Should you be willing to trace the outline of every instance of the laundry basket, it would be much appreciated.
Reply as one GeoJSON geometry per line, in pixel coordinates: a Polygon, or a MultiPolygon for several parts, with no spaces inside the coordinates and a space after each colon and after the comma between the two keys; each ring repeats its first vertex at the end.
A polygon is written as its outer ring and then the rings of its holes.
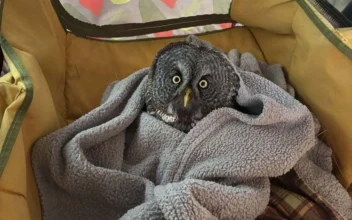
{"type": "Polygon", "coordinates": [[[1,48],[10,71],[0,78],[0,219],[11,220],[41,219],[41,211],[38,193],[30,164],[31,147],[37,139],[70,123],[99,105],[102,94],[108,85],[115,80],[121,80],[137,70],[150,65],[157,51],[170,42],[182,39],[189,34],[195,34],[226,51],[236,48],[243,52],[251,52],[258,59],[272,64],[281,63],[288,74],[290,83],[295,87],[298,99],[308,106],[311,111],[318,117],[323,126],[321,134],[328,145],[333,149],[335,166],[334,173],[343,186],[352,191],[352,24],[325,1],[311,0],[204,0],[154,1],[130,0],[37,0],[33,1],[15,0],[1,0],[1,48]]]}

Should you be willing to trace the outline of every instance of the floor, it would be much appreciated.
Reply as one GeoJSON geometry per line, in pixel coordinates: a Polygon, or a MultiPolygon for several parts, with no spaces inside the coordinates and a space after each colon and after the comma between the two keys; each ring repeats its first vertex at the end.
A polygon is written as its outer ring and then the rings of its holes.
{"type": "Polygon", "coordinates": [[[332,4],[340,11],[342,11],[351,0],[327,0],[332,4]]]}

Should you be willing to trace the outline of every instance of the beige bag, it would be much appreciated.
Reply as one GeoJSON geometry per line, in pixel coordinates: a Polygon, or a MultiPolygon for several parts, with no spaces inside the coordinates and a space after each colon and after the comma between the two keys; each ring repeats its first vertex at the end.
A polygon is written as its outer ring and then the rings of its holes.
{"type": "MultiPolygon", "coordinates": [[[[320,1],[314,0],[259,0],[253,1],[241,0],[227,1],[232,6],[227,14],[208,14],[192,15],[193,11],[188,11],[178,18],[127,25],[115,24],[108,28],[86,23],[71,15],[77,9],[68,5],[63,6],[59,0],[38,0],[34,1],[2,0],[1,47],[11,72],[0,78],[0,218],[13,220],[40,219],[41,214],[38,194],[30,165],[31,147],[38,138],[55,130],[71,122],[90,110],[98,106],[101,97],[108,84],[114,80],[123,78],[143,67],[149,66],[156,52],[167,43],[184,38],[180,36],[152,39],[153,35],[157,37],[168,36],[165,30],[178,29],[178,36],[187,33],[187,27],[200,25],[200,37],[225,50],[236,48],[243,52],[252,52],[258,59],[272,63],[281,63],[288,73],[291,84],[296,88],[299,99],[308,106],[320,120],[324,128],[321,134],[333,149],[336,165],[335,174],[342,184],[352,192],[352,31],[350,22],[320,1]],[[227,26],[231,19],[244,25],[233,27],[227,26]],[[125,38],[128,36],[154,34],[147,37],[125,38]],[[220,31],[218,26],[210,26],[214,23],[221,23],[225,29],[220,31]]],[[[129,1],[111,0],[117,4],[122,4],[129,1]]],[[[221,7],[226,7],[226,1],[221,7]]]]}

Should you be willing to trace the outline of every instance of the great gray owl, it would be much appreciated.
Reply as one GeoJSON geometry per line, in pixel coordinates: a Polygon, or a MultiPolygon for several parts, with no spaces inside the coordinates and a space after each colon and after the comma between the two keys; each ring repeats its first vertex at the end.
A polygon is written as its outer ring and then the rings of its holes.
{"type": "Polygon", "coordinates": [[[212,111],[218,108],[225,107],[231,107],[236,108],[236,97],[240,85],[239,78],[230,62],[223,53],[213,47],[209,44],[191,35],[184,41],[175,42],[168,45],[158,52],[152,64],[148,78],[146,97],[146,104],[147,112],[182,131],[187,132],[200,120],[212,111]]]}

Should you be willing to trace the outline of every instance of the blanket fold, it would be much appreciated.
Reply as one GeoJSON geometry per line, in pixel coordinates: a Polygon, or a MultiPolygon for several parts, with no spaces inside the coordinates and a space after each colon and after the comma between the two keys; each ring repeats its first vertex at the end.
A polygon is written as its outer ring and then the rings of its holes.
{"type": "Polygon", "coordinates": [[[187,134],[175,129],[144,112],[144,97],[148,68],[140,70],[122,81],[112,83],[107,89],[102,99],[101,105],[71,124],[38,140],[33,149],[32,158],[32,165],[40,194],[44,220],[51,219],[176,219],[255,219],[264,211],[269,202],[270,190],[270,177],[278,177],[293,169],[316,192],[334,207],[334,215],[346,218],[352,217],[351,198],[331,173],[331,150],[317,139],[318,125],[315,119],[307,108],[294,98],[294,89],[287,84],[281,67],[277,65],[270,66],[257,60],[249,53],[242,54],[233,49],[228,55],[228,59],[234,64],[241,81],[241,85],[237,102],[248,109],[253,114],[245,114],[234,109],[226,108],[215,110],[202,120],[187,134]]]}

